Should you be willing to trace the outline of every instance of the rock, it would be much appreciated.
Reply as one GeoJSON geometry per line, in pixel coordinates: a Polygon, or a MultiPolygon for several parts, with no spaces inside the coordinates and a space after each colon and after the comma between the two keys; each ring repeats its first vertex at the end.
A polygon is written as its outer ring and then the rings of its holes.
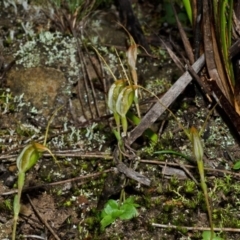
{"type": "MultiPolygon", "coordinates": [[[[38,110],[41,110],[41,115],[48,117],[52,112],[54,110],[58,107],[56,103],[56,99],[59,95],[62,96],[62,91],[66,85],[66,81],[63,73],[60,71],[53,68],[41,67],[32,68],[22,69],[15,68],[10,71],[7,77],[7,84],[10,88],[13,95],[20,95],[24,93],[24,101],[29,102],[38,110]]],[[[68,99],[61,99],[59,106],[64,103],[68,99]]]]}

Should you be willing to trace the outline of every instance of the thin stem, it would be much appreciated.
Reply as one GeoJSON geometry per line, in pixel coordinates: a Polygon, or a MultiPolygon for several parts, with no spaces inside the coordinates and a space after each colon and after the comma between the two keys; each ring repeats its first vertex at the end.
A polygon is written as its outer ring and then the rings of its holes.
{"type": "Polygon", "coordinates": [[[61,106],[55,110],[52,115],[49,121],[48,122],[45,134],[43,145],[46,146],[47,139],[49,128],[54,116],[63,106],[61,106]]]}
{"type": "Polygon", "coordinates": [[[17,223],[19,215],[21,204],[20,206],[20,201],[22,193],[22,191],[25,179],[25,174],[24,172],[20,172],[18,176],[18,192],[16,196],[15,194],[14,201],[14,210],[13,227],[12,236],[12,240],[15,240],[16,238],[16,233],[17,223]]]}
{"type": "Polygon", "coordinates": [[[207,209],[209,221],[211,231],[211,235],[210,240],[212,240],[214,236],[214,231],[213,227],[212,214],[211,207],[209,202],[209,198],[207,188],[206,181],[205,183],[204,166],[202,159],[201,161],[197,161],[200,177],[201,185],[204,195],[205,199],[205,203],[207,207],[207,209]]]}

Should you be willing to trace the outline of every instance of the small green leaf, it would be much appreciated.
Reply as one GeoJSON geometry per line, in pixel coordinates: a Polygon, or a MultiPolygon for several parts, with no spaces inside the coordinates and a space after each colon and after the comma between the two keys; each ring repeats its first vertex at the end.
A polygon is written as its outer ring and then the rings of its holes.
{"type": "Polygon", "coordinates": [[[107,215],[111,215],[114,210],[118,210],[119,208],[118,203],[114,200],[110,199],[106,204],[101,214],[102,218],[103,217],[107,215]]]}
{"type": "Polygon", "coordinates": [[[117,201],[115,200],[110,199],[107,203],[107,206],[112,208],[113,209],[118,209],[119,205],[117,201]]]}
{"type": "Polygon", "coordinates": [[[234,164],[233,169],[235,170],[239,170],[240,168],[240,160],[239,160],[234,164]]]}
{"type": "Polygon", "coordinates": [[[134,208],[134,204],[132,204],[124,203],[121,207],[120,209],[124,211],[123,212],[120,216],[119,215],[120,219],[124,220],[128,220],[133,218],[134,217],[138,215],[138,213],[135,207],[134,208]]]}
{"type": "Polygon", "coordinates": [[[192,26],[192,11],[191,4],[190,0],[184,0],[182,1],[183,3],[185,8],[189,19],[192,26]]]}
{"type": "Polygon", "coordinates": [[[106,215],[100,222],[101,226],[101,230],[103,230],[109,225],[115,221],[114,217],[113,219],[111,215],[106,215]]]}
{"type": "Polygon", "coordinates": [[[115,218],[119,218],[123,213],[124,215],[124,209],[115,209],[117,210],[113,210],[111,214],[112,218],[117,219],[115,218]]]}
{"type": "Polygon", "coordinates": [[[135,199],[133,198],[135,197],[131,197],[127,198],[124,202],[124,204],[134,204],[135,199]]]}
{"type": "Polygon", "coordinates": [[[137,205],[139,204],[134,203],[134,199],[135,198],[131,197],[127,199],[124,202],[120,207],[117,201],[110,199],[106,204],[104,208],[101,213],[101,217],[102,219],[100,223],[101,223],[101,229],[104,230],[104,228],[112,223],[118,218],[122,219],[123,220],[127,220],[132,218],[138,215],[138,213],[135,207],[139,206],[137,205]]]}
{"type": "MultiPolygon", "coordinates": [[[[211,231],[204,231],[202,234],[202,240],[210,240],[211,236],[211,231]]],[[[213,236],[212,240],[224,240],[224,239],[218,236],[214,233],[213,236]]]]}
{"type": "MultiPolygon", "coordinates": [[[[149,129],[147,129],[144,131],[144,135],[150,139],[153,143],[157,143],[158,139],[158,134],[156,134],[153,130],[149,129]]],[[[140,123],[140,119],[136,116],[130,111],[128,111],[126,115],[129,120],[135,125],[138,125],[140,123]]],[[[135,103],[136,105],[136,102],[135,103]]]]}

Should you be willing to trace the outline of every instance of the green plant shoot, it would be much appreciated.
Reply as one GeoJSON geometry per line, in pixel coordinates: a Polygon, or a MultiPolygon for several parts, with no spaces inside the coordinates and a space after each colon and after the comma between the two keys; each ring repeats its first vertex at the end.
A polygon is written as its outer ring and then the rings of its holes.
{"type": "Polygon", "coordinates": [[[191,24],[192,26],[192,11],[191,4],[190,0],[182,0],[184,6],[186,11],[191,24]]]}
{"type": "Polygon", "coordinates": [[[101,223],[100,221],[102,231],[109,225],[114,222],[117,218],[120,218],[122,220],[128,220],[138,215],[138,213],[136,207],[140,206],[134,202],[134,198],[132,197],[128,197],[123,203],[119,203],[115,200],[110,199],[106,204],[104,208],[101,212],[101,223]]]}
{"type": "Polygon", "coordinates": [[[198,131],[195,127],[191,127],[188,134],[187,134],[192,144],[193,150],[193,154],[197,162],[198,170],[199,171],[201,188],[202,188],[205,199],[205,203],[206,203],[209,220],[211,231],[211,235],[210,240],[212,240],[214,235],[213,227],[212,216],[211,205],[210,207],[208,192],[205,177],[204,171],[203,152],[204,154],[203,150],[202,141],[201,143],[200,135],[198,131]]]}
{"type": "MultiPolygon", "coordinates": [[[[211,231],[203,231],[202,238],[202,240],[209,240],[211,236],[211,231]]],[[[212,240],[225,240],[219,236],[218,235],[214,233],[212,240]]]]}
{"type": "Polygon", "coordinates": [[[50,150],[46,146],[47,136],[50,124],[54,115],[61,107],[57,109],[56,109],[50,119],[47,126],[45,136],[44,143],[43,145],[38,143],[31,143],[29,144],[25,147],[17,158],[16,162],[18,170],[18,179],[17,183],[18,187],[18,191],[17,195],[15,195],[13,203],[13,210],[14,212],[13,223],[12,240],[16,240],[16,231],[18,218],[20,211],[21,206],[20,203],[23,188],[25,180],[25,176],[26,172],[34,166],[42,155],[43,152],[49,152],[55,161],[57,163],[56,159],[50,150]]]}
{"type": "Polygon", "coordinates": [[[240,160],[238,160],[240,159],[236,160],[236,162],[233,167],[234,170],[239,170],[240,168],[240,160]]]}

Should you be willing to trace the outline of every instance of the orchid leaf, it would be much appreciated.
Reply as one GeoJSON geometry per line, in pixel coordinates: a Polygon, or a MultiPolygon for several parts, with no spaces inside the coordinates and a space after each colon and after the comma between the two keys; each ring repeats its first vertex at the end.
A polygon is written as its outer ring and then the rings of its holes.
{"type": "Polygon", "coordinates": [[[235,170],[239,170],[240,168],[240,160],[236,160],[238,161],[234,164],[233,169],[235,170]]]}
{"type": "Polygon", "coordinates": [[[112,217],[112,215],[106,215],[100,222],[101,226],[101,230],[103,230],[109,225],[115,221],[115,218],[112,217]]]}
{"type": "Polygon", "coordinates": [[[192,21],[193,23],[192,18],[192,9],[190,0],[183,0],[183,4],[187,13],[187,15],[192,26],[192,21]]]}
{"type": "Polygon", "coordinates": [[[106,227],[112,223],[118,218],[122,219],[123,220],[128,220],[138,215],[138,213],[136,207],[140,206],[134,202],[134,198],[133,197],[129,197],[121,204],[120,204],[115,200],[111,199],[106,203],[104,208],[101,212],[101,217],[102,219],[100,223],[101,225],[101,229],[104,230],[105,228],[106,227]]]}

